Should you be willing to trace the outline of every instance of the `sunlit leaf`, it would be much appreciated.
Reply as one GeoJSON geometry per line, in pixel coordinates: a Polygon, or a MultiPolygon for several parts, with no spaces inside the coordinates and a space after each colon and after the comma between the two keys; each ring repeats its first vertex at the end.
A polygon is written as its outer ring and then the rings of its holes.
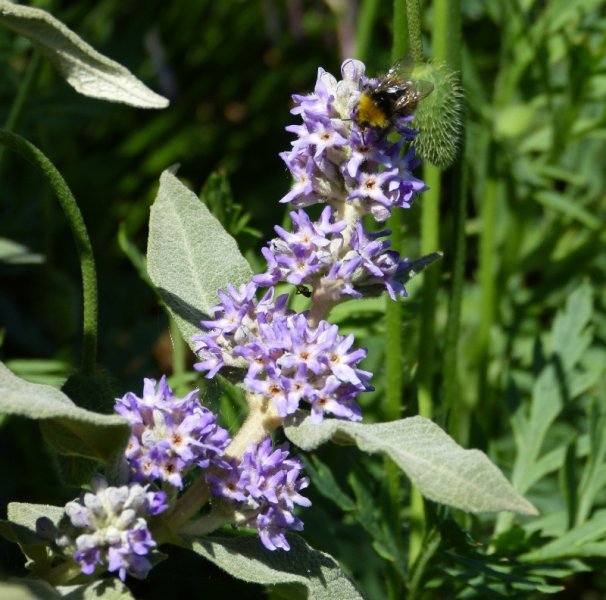
{"type": "Polygon", "coordinates": [[[152,91],[123,66],[99,53],[60,21],[45,11],[40,9],[14,4],[5,0],[0,0],[0,23],[31,40],[49,59],[73,88],[81,94],[104,100],[122,103],[141,108],[165,108],[169,103],[167,99],[152,91]]]}
{"type": "Polygon", "coordinates": [[[329,419],[319,424],[312,424],[309,417],[298,425],[285,428],[286,435],[295,444],[305,450],[312,450],[329,440],[344,443],[354,443],[364,452],[386,454],[397,464],[428,499],[473,513],[507,511],[530,515],[538,514],[535,508],[517,493],[498,468],[480,450],[466,450],[456,444],[452,438],[430,420],[418,416],[397,421],[369,425],[329,419]]]}
{"type": "Polygon", "coordinates": [[[212,315],[212,309],[218,302],[217,291],[231,284],[235,286],[250,282],[252,274],[249,264],[240,253],[234,240],[200,200],[173,175],[166,170],[161,177],[159,190],[151,210],[147,258],[147,264],[150,277],[175,320],[185,340],[192,346],[191,337],[200,331],[200,321],[212,315]]]}

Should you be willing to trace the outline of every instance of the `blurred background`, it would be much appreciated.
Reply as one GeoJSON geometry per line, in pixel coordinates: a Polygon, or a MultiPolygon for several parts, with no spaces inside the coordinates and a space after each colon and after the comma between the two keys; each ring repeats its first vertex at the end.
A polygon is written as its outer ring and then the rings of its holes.
{"type": "MultiPolygon", "coordinates": [[[[546,499],[547,512],[565,509],[561,478],[566,452],[586,457],[570,440],[587,439],[592,407],[603,400],[606,350],[604,219],[606,208],[606,18],[602,1],[461,0],[462,57],[457,59],[465,92],[465,139],[460,163],[441,177],[439,248],[446,254],[439,269],[435,319],[435,356],[441,357],[449,314],[456,254],[464,277],[456,355],[456,396],[468,415],[463,445],[487,450],[506,473],[518,461],[510,417],[532,401],[534,384],[548,358],[553,322],[575,290],[584,289],[591,307],[578,332],[583,350],[571,368],[584,377],[569,393],[544,446],[563,454],[530,500],[546,499]],[[457,228],[458,189],[463,189],[464,228],[457,228]]],[[[172,102],[166,111],[139,110],[79,96],[43,60],[24,112],[14,131],[35,143],[57,166],[77,199],[95,249],[100,295],[100,363],[111,376],[115,395],[141,390],[142,378],[173,372],[172,342],[165,313],[132,262],[146,248],[148,212],[162,171],[178,163],[178,175],[198,194],[212,175],[243,253],[260,270],[259,252],[287,211],[277,201],[290,189],[289,175],[277,153],[290,148],[291,94],[312,92],[319,65],[337,76],[343,57],[365,58],[369,74],[385,71],[391,63],[393,4],[375,1],[293,0],[171,2],[102,0],[92,3],[51,0],[30,3],[52,13],[105,55],[122,64],[172,102]]],[[[6,249],[0,262],[0,358],[22,378],[60,386],[78,365],[81,321],[80,278],[72,237],[53,195],[33,168],[7,151],[0,160],[0,237],[6,249]]],[[[336,557],[370,598],[386,598],[385,581],[391,581],[391,598],[401,589],[403,556],[400,535],[390,531],[401,519],[381,521],[386,495],[381,483],[382,463],[334,446],[307,458],[314,475],[313,508],[304,514],[306,540],[336,557]],[[326,464],[336,472],[337,482],[326,478],[326,464]]],[[[2,420],[0,503],[16,500],[62,504],[76,493],[58,460],[41,441],[36,425],[14,418],[2,420]],[[34,475],[41,460],[49,467],[34,475]]],[[[452,520],[451,546],[437,555],[427,597],[484,597],[482,590],[523,598],[543,593],[499,581],[491,587],[484,563],[476,570],[459,557],[478,561],[475,548],[487,543],[491,525],[469,519],[452,520]],[[474,541],[456,527],[475,527],[474,541]]],[[[179,581],[180,590],[246,598],[268,597],[264,589],[234,581],[204,561],[187,557],[162,563],[149,580],[133,588],[138,598],[160,598],[179,581]]],[[[333,319],[370,349],[365,368],[374,372],[376,391],[362,401],[366,421],[383,420],[384,300],[336,310],[333,319]]],[[[417,372],[423,289],[414,281],[402,310],[403,349],[402,416],[416,415],[417,372]]],[[[33,58],[29,41],[0,28],[0,123],[5,121],[33,58]]],[[[547,574],[541,582],[566,582],[568,597],[603,597],[602,560],[597,554],[582,568],[547,574]]],[[[416,258],[420,252],[420,202],[404,214],[402,254],[416,258]]],[[[444,425],[449,420],[438,357],[431,378],[436,420],[444,425]]],[[[24,572],[17,548],[1,542],[0,572],[24,572]]],[[[426,2],[422,14],[427,56],[432,57],[432,3],[426,2]]],[[[205,385],[192,372],[178,381],[188,388],[205,385]]],[[[243,415],[237,398],[230,397],[233,420],[243,415]]],[[[401,508],[408,504],[408,484],[402,480],[401,508]]],[[[209,389],[209,402],[219,402],[217,390],[209,389]]],[[[505,545],[513,553],[521,551],[510,538],[505,545]]],[[[273,589],[270,597],[291,597],[273,589]]]]}

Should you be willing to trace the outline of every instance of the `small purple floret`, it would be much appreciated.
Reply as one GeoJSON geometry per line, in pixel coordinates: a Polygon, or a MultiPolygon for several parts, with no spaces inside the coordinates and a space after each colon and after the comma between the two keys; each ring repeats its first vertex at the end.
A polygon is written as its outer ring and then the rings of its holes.
{"type": "Polygon", "coordinates": [[[303,530],[303,522],[292,514],[296,505],[308,507],[312,504],[309,499],[301,495],[301,491],[309,485],[309,478],[300,476],[304,467],[298,458],[289,456],[288,443],[273,450],[271,438],[267,437],[259,445],[250,447],[244,454],[240,463],[232,462],[229,471],[220,476],[208,477],[214,495],[222,496],[237,502],[237,510],[244,515],[243,524],[257,528],[263,545],[270,550],[282,549],[289,551],[290,547],[285,536],[287,530],[303,530]]]}
{"type": "Polygon", "coordinates": [[[385,130],[371,127],[360,127],[356,118],[361,91],[368,86],[378,85],[376,80],[365,77],[363,62],[348,60],[343,63],[341,71],[344,78],[340,81],[320,68],[314,93],[306,96],[294,95],[295,108],[291,112],[302,117],[302,124],[288,126],[287,130],[297,136],[290,151],[281,154],[295,182],[291,190],[280,202],[290,202],[298,208],[338,199],[349,202],[357,202],[361,211],[371,214],[378,221],[385,221],[396,207],[407,208],[419,192],[426,188],[422,181],[412,176],[412,170],[418,165],[412,145],[402,157],[404,145],[410,146],[418,132],[407,125],[414,117],[410,115],[394,119],[392,126],[402,137],[396,142],[390,141],[385,130]]]}
{"type": "MultiPolygon", "coordinates": [[[[162,480],[178,488],[183,487],[183,474],[195,466],[206,469],[213,463],[221,465],[221,457],[230,440],[227,431],[216,424],[217,416],[199,403],[196,390],[181,398],[176,397],[164,378],[158,382],[152,379],[145,379],[142,399],[130,392],[116,401],[115,410],[129,421],[133,430],[125,453],[134,480],[143,481],[162,480]]],[[[225,294],[226,314],[234,309],[235,301],[225,294]]],[[[230,320],[223,316],[222,325],[230,331],[233,327],[230,320]]],[[[205,364],[210,372],[216,367],[208,359],[205,364]]],[[[212,345],[212,336],[208,341],[212,345]]],[[[208,353],[212,355],[213,348],[208,353]]]]}
{"type": "Polygon", "coordinates": [[[120,579],[124,581],[127,574],[139,578],[144,578],[151,568],[151,563],[146,556],[157,546],[148,529],[146,517],[156,515],[168,508],[166,494],[162,492],[149,491],[149,487],[134,483],[120,487],[109,487],[105,478],[97,477],[92,484],[93,492],[84,493],[80,500],[67,503],[65,512],[71,523],[71,528],[57,539],[58,545],[73,555],[75,561],[79,563],[82,573],[89,575],[104,567],[110,572],[117,572],[120,579]]]}
{"type": "MultiPolygon", "coordinates": [[[[210,332],[196,336],[196,350],[201,360],[194,368],[208,373],[207,377],[214,375],[215,370],[209,366],[209,357],[214,355],[218,345],[221,350],[220,362],[245,369],[244,385],[249,391],[272,399],[279,415],[285,417],[292,414],[306,402],[313,408],[312,417],[315,422],[321,421],[325,413],[351,420],[361,420],[360,412],[354,399],[361,392],[372,390],[369,381],[371,374],[358,368],[358,364],[366,355],[365,348],[349,352],[354,338],[339,335],[337,326],[321,320],[317,327],[311,326],[305,313],[296,314],[285,310],[283,301],[280,297],[273,312],[269,301],[274,295],[266,294],[256,307],[252,300],[236,331],[232,327],[227,334],[220,328],[225,318],[220,306],[215,309],[215,321],[206,321],[205,326],[212,328],[210,332]]],[[[233,305],[233,298],[225,299],[227,311],[233,305]]]]}

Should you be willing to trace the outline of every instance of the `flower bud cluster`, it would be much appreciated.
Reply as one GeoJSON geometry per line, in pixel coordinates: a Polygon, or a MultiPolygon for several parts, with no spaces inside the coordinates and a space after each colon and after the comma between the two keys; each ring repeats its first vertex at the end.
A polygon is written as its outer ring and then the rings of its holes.
{"type": "Polygon", "coordinates": [[[167,508],[165,492],[148,491],[148,487],[133,483],[127,486],[115,487],[108,486],[105,478],[97,477],[92,484],[93,492],[87,492],[77,501],[69,502],[65,508],[65,512],[72,526],[57,539],[57,544],[67,552],[73,555],[74,560],[80,564],[82,574],[92,574],[98,567],[103,567],[110,572],[117,572],[123,582],[127,574],[144,579],[151,567],[151,563],[146,556],[157,546],[148,528],[146,517],[159,514],[167,508]]]}
{"type": "Polygon", "coordinates": [[[182,398],[176,397],[164,378],[157,382],[152,379],[145,379],[142,398],[130,392],[116,401],[115,410],[129,421],[132,431],[125,453],[134,481],[164,481],[178,488],[183,488],[183,474],[196,466],[206,470],[212,464],[221,464],[221,457],[230,440],[228,432],[216,424],[217,416],[198,402],[197,389],[182,398]]]}
{"type": "Polygon", "coordinates": [[[377,85],[377,81],[364,77],[365,65],[359,61],[349,59],[343,63],[341,71],[343,79],[339,81],[320,67],[313,95],[293,96],[296,105],[292,113],[302,116],[303,124],[290,126],[287,130],[297,135],[291,151],[280,154],[296,182],[290,191],[280,202],[291,202],[296,208],[327,202],[336,205],[343,202],[354,204],[360,216],[369,213],[378,221],[385,221],[395,207],[408,208],[418,193],[426,188],[425,184],[410,174],[419,164],[412,146],[404,152],[405,145],[413,140],[417,132],[406,125],[413,116],[400,117],[393,122],[393,126],[401,136],[396,142],[389,141],[384,130],[370,127],[361,128],[356,121],[357,108],[362,91],[377,85]]]}
{"type": "Polygon", "coordinates": [[[281,227],[274,227],[279,237],[272,240],[262,251],[268,265],[266,273],[253,276],[253,282],[262,287],[273,286],[280,282],[286,282],[296,285],[309,285],[315,290],[321,289],[330,302],[337,302],[344,299],[375,295],[386,289],[394,301],[399,296],[406,296],[406,291],[399,277],[409,269],[410,260],[401,258],[397,252],[389,250],[390,242],[381,238],[390,235],[390,230],[371,234],[365,231],[359,220],[351,231],[345,231],[348,223],[344,220],[334,220],[332,208],[328,205],[323,211],[319,221],[313,222],[303,210],[289,213],[295,229],[291,233],[281,227]]]}
{"type": "Polygon", "coordinates": [[[238,515],[237,524],[257,527],[263,546],[272,551],[277,549],[290,550],[285,534],[285,530],[303,530],[303,522],[292,513],[295,505],[310,507],[311,501],[299,493],[309,485],[309,478],[300,476],[303,466],[298,458],[289,457],[288,444],[272,450],[271,438],[267,437],[260,444],[251,446],[244,454],[240,462],[232,461],[228,475],[220,477],[211,474],[207,477],[213,493],[233,501],[238,515]]]}
{"type": "Polygon", "coordinates": [[[321,422],[325,413],[352,420],[361,420],[361,414],[355,399],[358,393],[372,389],[368,382],[371,374],[358,368],[357,364],[366,356],[366,349],[350,350],[354,340],[352,336],[339,336],[337,326],[324,321],[313,327],[305,313],[294,313],[285,308],[287,296],[281,296],[273,303],[273,288],[269,289],[258,304],[255,299],[256,285],[251,283],[237,290],[230,286],[227,293],[219,292],[221,304],[214,308],[215,320],[201,322],[210,332],[195,336],[196,352],[202,360],[194,368],[207,372],[207,377],[212,377],[224,366],[246,369],[244,385],[250,392],[272,399],[280,418],[291,415],[305,402],[311,409],[312,421],[321,422]]]}
{"type": "MultiPolygon", "coordinates": [[[[367,350],[352,348],[354,337],[340,335],[337,326],[323,320],[332,305],[346,298],[375,295],[386,289],[392,298],[406,295],[402,280],[411,263],[390,249],[389,232],[367,233],[361,219],[369,213],[379,222],[385,221],[395,207],[408,208],[419,192],[427,187],[410,173],[418,164],[412,142],[417,132],[407,126],[413,116],[397,116],[389,128],[361,126],[356,117],[361,97],[379,83],[365,77],[363,63],[351,59],[343,62],[341,82],[320,68],[314,94],[296,97],[293,113],[301,116],[303,123],[287,128],[297,136],[290,151],[281,154],[296,182],[280,202],[292,202],[297,210],[290,213],[294,231],[276,227],[277,235],[263,251],[268,269],[246,285],[219,290],[219,303],[213,310],[214,318],[201,323],[205,331],[193,337],[200,362],[194,366],[210,379],[223,369],[241,370],[244,387],[250,395],[273,401],[272,419],[288,417],[304,406],[311,412],[311,422],[320,423],[326,414],[354,421],[362,419],[356,399],[361,392],[373,390],[369,382],[372,374],[359,368],[367,350]],[[275,298],[275,285],[286,281],[311,296],[311,310],[299,314],[287,308],[287,294],[275,298]],[[301,208],[319,203],[328,203],[315,223],[301,208]],[[392,142],[386,134],[394,128],[402,137],[392,142]],[[258,301],[258,288],[269,288],[258,301]]],[[[168,509],[166,493],[152,491],[140,482],[160,482],[182,489],[185,475],[196,467],[206,470],[199,498],[187,497],[184,521],[208,501],[209,491],[228,505],[234,524],[257,527],[263,545],[270,550],[290,548],[284,532],[303,529],[303,523],[294,513],[296,505],[308,507],[312,503],[300,493],[310,484],[299,459],[290,456],[287,444],[274,449],[267,433],[275,424],[241,429],[254,433],[234,438],[234,447],[247,450],[228,459],[230,440],[226,430],[217,425],[217,415],[200,405],[196,390],[178,399],[162,376],[161,380],[145,379],[142,398],[130,392],[116,401],[115,410],[129,421],[132,431],[125,453],[132,482],[113,488],[100,476],[92,484],[93,491],[64,507],[71,524],[66,531],[53,533],[59,547],[71,554],[85,575],[104,569],[117,573],[123,581],[127,574],[144,578],[152,566],[148,556],[156,546],[145,519],[168,509]]]]}

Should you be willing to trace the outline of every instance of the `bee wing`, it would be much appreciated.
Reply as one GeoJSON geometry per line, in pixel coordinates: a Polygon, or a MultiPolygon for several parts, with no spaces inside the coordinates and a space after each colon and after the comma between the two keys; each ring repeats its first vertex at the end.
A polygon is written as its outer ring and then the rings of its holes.
{"type": "Polygon", "coordinates": [[[405,81],[409,79],[412,73],[414,65],[414,60],[410,54],[395,61],[386,73],[385,78],[395,80],[401,80],[405,81]]]}
{"type": "Polygon", "coordinates": [[[411,82],[416,101],[418,101],[424,98],[430,94],[434,90],[434,86],[432,82],[427,81],[423,80],[416,80],[411,82]]]}

